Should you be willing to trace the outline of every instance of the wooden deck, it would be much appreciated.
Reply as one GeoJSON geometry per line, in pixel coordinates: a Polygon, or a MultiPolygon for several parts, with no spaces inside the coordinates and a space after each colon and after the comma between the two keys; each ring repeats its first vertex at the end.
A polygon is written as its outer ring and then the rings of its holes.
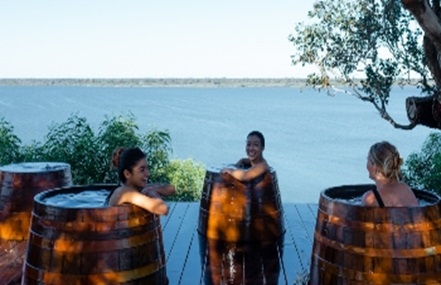
{"type": "MultiPolygon", "coordinates": [[[[170,284],[183,285],[204,284],[204,269],[205,265],[201,260],[199,237],[197,230],[198,217],[199,213],[199,203],[181,203],[172,204],[170,214],[162,220],[164,246],[167,258],[167,273],[170,284]]],[[[300,204],[288,203],[283,205],[286,231],[283,242],[283,254],[280,258],[280,268],[278,284],[295,284],[294,282],[303,272],[308,272],[310,263],[314,229],[316,220],[317,204],[300,204]]]]}
{"type": "MultiPolygon", "coordinates": [[[[200,202],[176,202],[170,204],[170,211],[169,215],[161,219],[163,234],[164,247],[167,261],[167,274],[170,285],[186,285],[205,284],[206,262],[201,261],[200,237],[197,231],[200,202]]],[[[285,226],[286,230],[278,260],[278,284],[295,284],[301,274],[308,271],[311,256],[314,228],[316,220],[317,204],[303,204],[287,203],[283,205],[285,226]]],[[[5,242],[0,245],[0,284],[11,285],[19,284],[24,256],[26,248],[26,242],[5,242]]],[[[247,270],[244,266],[243,270],[247,270]]]]}
{"type": "Polygon", "coordinates": [[[26,241],[0,241],[0,284],[9,285],[13,285],[20,284],[22,267],[23,262],[27,244],[26,245],[26,241]]]}

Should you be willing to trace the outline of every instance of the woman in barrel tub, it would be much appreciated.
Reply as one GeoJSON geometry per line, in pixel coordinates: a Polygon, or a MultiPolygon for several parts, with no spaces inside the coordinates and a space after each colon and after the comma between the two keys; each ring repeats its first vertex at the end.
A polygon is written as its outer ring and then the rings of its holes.
{"type": "Polygon", "coordinates": [[[375,181],[377,194],[374,189],[365,193],[362,198],[362,204],[366,206],[394,207],[417,206],[418,202],[411,188],[405,183],[400,181],[401,175],[400,167],[403,162],[395,146],[385,141],[376,143],[370,147],[367,160],[367,168],[370,178],[375,181]]]}
{"type": "Polygon", "coordinates": [[[253,131],[248,134],[246,142],[246,150],[247,158],[243,158],[236,163],[236,166],[240,169],[234,168],[225,168],[220,171],[224,174],[228,174],[238,180],[245,182],[249,181],[263,174],[269,170],[269,166],[266,161],[263,157],[263,151],[265,147],[265,141],[264,137],[262,133],[258,131],[253,131]]]}
{"type": "Polygon", "coordinates": [[[131,203],[145,209],[154,214],[161,215],[168,215],[168,207],[161,197],[171,195],[175,193],[174,186],[165,184],[155,185],[147,185],[149,175],[148,164],[146,159],[146,155],[138,148],[117,148],[112,155],[112,165],[117,168],[118,175],[121,185],[112,191],[108,196],[105,203],[110,206],[119,205],[125,203],[131,203]]]}

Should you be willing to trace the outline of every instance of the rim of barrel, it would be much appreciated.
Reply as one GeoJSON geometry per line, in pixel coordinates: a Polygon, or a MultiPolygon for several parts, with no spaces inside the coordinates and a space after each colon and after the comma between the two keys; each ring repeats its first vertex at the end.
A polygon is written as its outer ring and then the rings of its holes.
{"type": "MultiPolygon", "coordinates": [[[[349,206],[360,207],[365,207],[362,205],[351,202],[352,199],[359,198],[367,191],[372,190],[372,188],[376,187],[375,184],[350,184],[346,185],[335,186],[327,188],[320,193],[320,198],[324,198],[328,200],[332,200],[349,206]]],[[[422,199],[426,202],[424,205],[414,206],[415,208],[419,208],[431,206],[435,205],[441,202],[441,196],[436,193],[432,191],[425,190],[412,188],[412,190],[415,194],[418,199],[422,199]]],[[[401,207],[385,207],[389,209],[392,208],[403,208],[401,207]]]]}
{"type": "MultiPolygon", "coordinates": [[[[59,187],[47,190],[40,193],[34,196],[34,203],[36,203],[47,207],[59,209],[79,210],[90,209],[99,209],[114,208],[112,207],[106,206],[103,204],[102,206],[84,207],[70,207],[63,205],[45,204],[43,200],[57,195],[63,194],[67,194],[75,192],[79,192],[93,190],[106,190],[110,191],[118,186],[117,184],[92,184],[90,185],[79,185],[59,187]],[[81,191],[75,191],[77,190],[83,190],[81,191]]],[[[114,207],[130,207],[130,204],[122,204],[114,207]]]]}
{"type": "Polygon", "coordinates": [[[19,163],[16,163],[5,165],[0,166],[0,172],[23,173],[51,172],[55,171],[64,170],[70,168],[70,164],[63,162],[23,162],[19,163]]]}

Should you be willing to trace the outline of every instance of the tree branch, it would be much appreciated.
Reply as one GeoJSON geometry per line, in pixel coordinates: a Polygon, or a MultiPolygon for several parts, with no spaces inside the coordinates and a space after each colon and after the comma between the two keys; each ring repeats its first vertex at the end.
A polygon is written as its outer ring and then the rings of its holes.
{"type": "Polygon", "coordinates": [[[423,40],[423,46],[425,54],[425,58],[426,64],[430,71],[434,79],[437,86],[441,86],[441,70],[440,65],[438,61],[438,52],[432,42],[429,38],[425,36],[423,40]]]}
{"type": "Polygon", "coordinates": [[[415,18],[425,33],[425,35],[431,39],[436,47],[437,50],[441,50],[441,22],[436,13],[432,9],[429,4],[427,0],[401,0],[403,7],[409,11],[415,18]]]}
{"type": "Polygon", "coordinates": [[[386,109],[386,105],[382,102],[381,107],[372,97],[368,96],[364,96],[357,91],[354,87],[351,87],[352,91],[352,92],[348,91],[348,90],[336,88],[336,87],[331,85],[330,87],[334,92],[335,93],[342,93],[354,96],[362,101],[371,103],[379,113],[381,117],[382,118],[390,123],[394,128],[406,130],[412,130],[417,124],[413,122],[407,125],[400,124],[395,121],[389,114],[386,109]]]}

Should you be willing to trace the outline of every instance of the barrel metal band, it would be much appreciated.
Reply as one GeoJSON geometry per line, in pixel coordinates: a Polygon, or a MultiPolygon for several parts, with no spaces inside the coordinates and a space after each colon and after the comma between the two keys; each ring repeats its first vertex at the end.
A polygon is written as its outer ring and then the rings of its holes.
{"type": "Polygon", "coordinates": [[[103,240],[72,240],[71,238],[63,239],[62,235],[55,239],[47,239],[38,235],[38,233],[33,233],[32,231],[29,241],[32,244],[40,248],[44,248],[56,251],[69,252],[77,252],[79,246],[82,252],[92,252],[107,251],[110,249],[114,250],[125,249],[130,247],[134,247],[152,242],[158,239],[158,234],[155,232],[150,232],[135,236],[128,237],[123,239],[103,240]]]}
{"type": "Polygon", "coordinates": [[[25,264],[26,268],[26,276],[22,277],[27,279],[41,281],[46,284],[52,284],[52,282],[63,281],[64,284],[75,284],[79,281],[83,282],[87,281],[87,284],[104,284],[102,283],[111,284],[125,282],[142,278],[153,274],[163,269],[165,270],[165,266],[159,262],[154,262],[142,267],[124,271],[112,272],[105,272],[97,274],[80,275],[72,274],[66,274],[42,271],[28,264],[25,264]]]}
{"type": "Polygon", "coordinates": [[[329,246],[337,250],[342,251],[348,252],[348,253],[361,255],[369,257],[398,258],[414,258],[425,257],[440,254],[441,252],[441,245],[437,245],[425,248],[411,249],[389,249],[371,248],[367,248],[352,246],[331,240],[321,235],[319,232],[315,231],[314,235],[316,242],[329,246]]]}
{"type": "Polygon", "coordinates": [[[320,211],[318,212],[319,216],[316,218],[319,220],[326,220],[331,223],[341,226],[349,226],[361,229],[380,231],[388,231],[388,232],[400,229],[404,230],[423,231],[433,230],[437,229],[441,230],[441,219],[436,219],[438,220],[428,222],[410,223],[400,225],[396,224],[386,223],[364,222],[358,221],[348,221],[338,216],[334,215],[320,211]]]}
{"type": "MultiPolygon", "coordinates": [[[[439,280],[439,272],[432,272],[421,274],[388,274],[384,273],[364,272],[347,268],[342,267],[332,263],[324,259],[319,256],[315,255],[315,259],[311,267],[316,267],[312,270],[318,270],[328,275],[332,275],[342,279],[346,281],[349,280],[361,282],[359,281],[372,281],[365,284],[414,284],[427,281],[429,282],[439,280]]],[[[438,284],[438,283],[432,283],[434,284],[438,284]]],[[[431,283],[427,283],[428,284],[433,284],[431,283]]]]}

